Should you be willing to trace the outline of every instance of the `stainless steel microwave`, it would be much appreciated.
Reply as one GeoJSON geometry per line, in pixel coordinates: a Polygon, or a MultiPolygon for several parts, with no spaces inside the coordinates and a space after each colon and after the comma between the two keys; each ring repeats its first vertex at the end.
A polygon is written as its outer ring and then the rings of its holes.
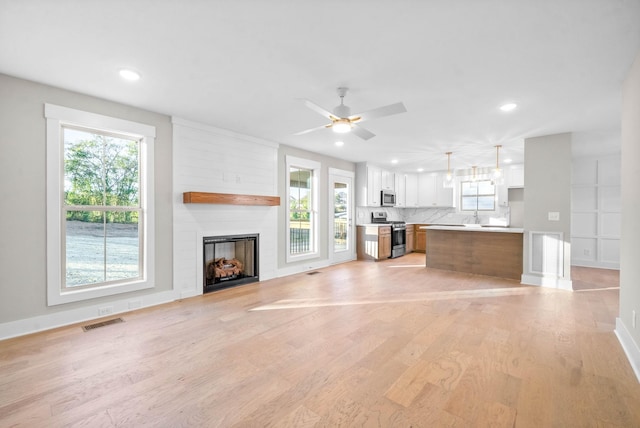
{"type": "Polygon", "coordinates": [[[388,190],[382,190],[381,193],[381,206],[395,206],[396,204],[396,195],[394,191],[388,190]]]}

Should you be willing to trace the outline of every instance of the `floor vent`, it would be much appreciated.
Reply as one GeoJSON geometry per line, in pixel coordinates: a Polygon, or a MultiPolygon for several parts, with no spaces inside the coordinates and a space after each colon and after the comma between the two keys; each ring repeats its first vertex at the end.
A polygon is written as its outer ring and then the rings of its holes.
{"type": "Polygon", "coordinates": [[[313,275],[321,273],[322,272],[316,271],[311,271],[313,272],[308,272],[307,275],[313,275]]]}
{"type": "Polygon", "coordinates": [[[112,319],[92,324],[88,325],[82,327],[83,331],[87,331],[91,330],[105,326],[124,322],[125,321],[121,318],[114,318],[116,319],[112,319]]]}

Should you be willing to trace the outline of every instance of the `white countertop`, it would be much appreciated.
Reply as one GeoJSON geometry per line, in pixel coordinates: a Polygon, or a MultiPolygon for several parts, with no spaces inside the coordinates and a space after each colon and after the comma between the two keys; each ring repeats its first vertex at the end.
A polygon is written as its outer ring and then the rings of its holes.
{"type": "Polygon", "coordinates": [[[378,227],[391,226],[391,224],[385,223],[369,223],[365,224],[359,224],[356,226],[369,227],[378,227]]]}
{"type": "Polygon", "coordinates": [[[524,232],[523,228],[502,227],[498,226],[490,226],[472,225],[468,226],[462,225],[459,226],[455,225],[447,226],[441,225],[443,226],[421,226],[420,229],[433,230],[448,230],[453,231],[476,232],[488,232],[511,233],[522,233],[524,232]]]}

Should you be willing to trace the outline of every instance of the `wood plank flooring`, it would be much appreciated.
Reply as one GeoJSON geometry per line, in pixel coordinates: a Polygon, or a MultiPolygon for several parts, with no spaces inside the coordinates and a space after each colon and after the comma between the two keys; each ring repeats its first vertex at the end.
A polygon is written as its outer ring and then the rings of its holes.
{"type": "Polygon", "coordinates": [[[322,269],[317,275],[298,274],[119,315],[126,321],[85,332],[77,325],[0,342],[0,427],[189,427],[576,427],[640,427],[640,386],[613,332],[618,309],[618,289],[608,288],[586,292],[567,292],[524,286],[515,281],[424,268],[424,254],[411,254],[401,258],[377,262],[354,262],[322,269]]]}

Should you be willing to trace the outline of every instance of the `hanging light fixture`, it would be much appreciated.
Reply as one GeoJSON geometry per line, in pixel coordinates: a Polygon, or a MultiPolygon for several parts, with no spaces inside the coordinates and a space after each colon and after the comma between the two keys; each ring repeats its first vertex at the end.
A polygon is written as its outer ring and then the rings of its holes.
{"type": "Polygon", "coordinates": [[[444,188],[448,188],[453,187],[453,173],[450,166],[450,160],[452,152],[446,152],[447,158],[447,171],[443,185],[444,188]]]}
{"type": "Polygon", "coordinates": [[[493,147],[497,148],[496,149],[496,166],[493,173],[494,177],[494,178],[499,179],[502,175],[502,170],[500,169],[499,162],[499,151],[502,146],[503,145],[497,145],[493,147]]]}
{"type": "Polygon", "coordinates": [[[472,177],[471,181],[474,182],[478,181],[477,180],[477,176],[476,172],[477,166],[472,166],[472,177]]]}

